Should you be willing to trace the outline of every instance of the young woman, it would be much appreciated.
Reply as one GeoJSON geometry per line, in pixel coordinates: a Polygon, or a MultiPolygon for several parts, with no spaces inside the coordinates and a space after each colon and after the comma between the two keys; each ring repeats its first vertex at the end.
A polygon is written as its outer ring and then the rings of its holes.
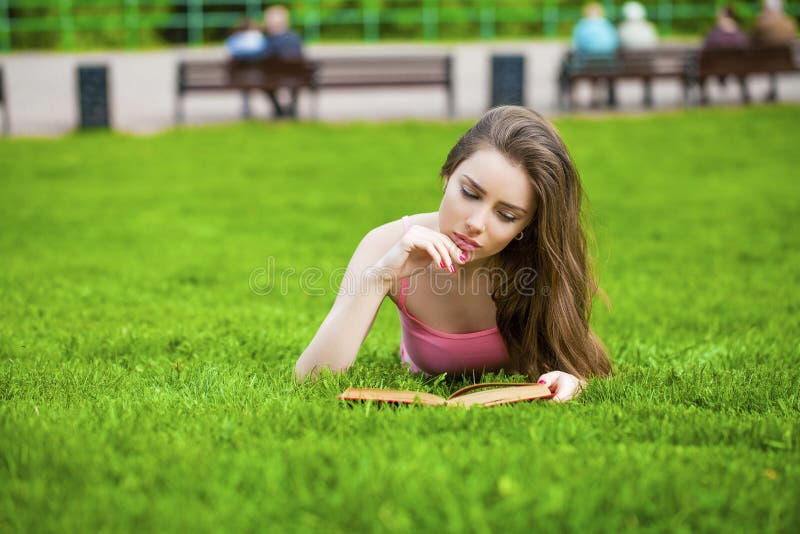
{"type": "Polygon", "coordinates": [[[612,368],[604,346],[589,328],[592,298],[597,288],[588,263],[586,240],[580,218],[582,191],[579,176],[565,146],[554,128],[538,114],[522,107],[506,106],[490,110],[453,146],[442,168],[443,196],[439,211],[407,216],[374,229],[364,237],[351,258],[336,301],[314,337],[297,362],[295,371],[299,381],[325,367],[337,372],[351,366],[386,295],[398,306],[402,330],[400,358],[412,371],[428,373],[476,373],[506,369],[546,384],[559,402],[573,398],[591,375],[606,376],[612,368]]]}

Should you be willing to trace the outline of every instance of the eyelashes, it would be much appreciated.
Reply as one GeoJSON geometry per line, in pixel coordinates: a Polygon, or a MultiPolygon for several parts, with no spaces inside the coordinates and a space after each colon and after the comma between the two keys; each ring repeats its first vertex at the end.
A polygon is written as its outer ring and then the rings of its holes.
{"type": "MultiPolygon", "coordinates": [[[[498,212],[498,216],[499,215],[503,221],[511,223],[516,222],[518,218],[507,214],[502,212],[498,212]]],[[[461,189],[462,195],[466,198],[471,200],[475,200],[479,199],[478,195],[472,193],[466,189],[462,187],[461,189]]]]}
{"type": "Polygon", "coordinates": [[[466,190],[467,189],[462,188],[461,190],[463,195],[468,198],[475,199],[479,198],[478,197],[478,196],[473,194],[466,190]]]}

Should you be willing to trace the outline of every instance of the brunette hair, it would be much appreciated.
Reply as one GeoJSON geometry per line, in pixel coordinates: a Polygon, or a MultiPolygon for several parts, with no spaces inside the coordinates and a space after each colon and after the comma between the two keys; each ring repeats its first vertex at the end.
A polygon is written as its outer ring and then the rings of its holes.
{"type": "Polygon", "coordinates": [[[496,306],[496,320],[510,357],[512,371],[534,377],[541,373],[559,370],[585,378],[595,375],[606,376],[612,371],[606,348],[589,327],[593,297],[599,289],[590,267],[590,256],[581,218],[582,187],[579,176],[566,147],[554,127],[536,112],[517,106],[502,106],[490,110],[460,138],[448,155],[439,175],[447,180],[459,165],[478,150],[492,148],[500,152],[513,164],[522,166],[531,180],[535,193],[535,214],[519,240],[513,240],[499,253],[489,259],[489,269],[502,269],[499,283],[493,275],[492,298],[496,306]],[[537,285],[532,287],[526,285],[525,276],[518,276],[527,270],[537,285]]]}
{"type": "Polygon", "coordinates": [[[734,4],[728,4],[723,7],[721,11],[722,15],[731,19],[738,24],[740,23],[740,18],[737,13],[733,5],[734,4]]]}

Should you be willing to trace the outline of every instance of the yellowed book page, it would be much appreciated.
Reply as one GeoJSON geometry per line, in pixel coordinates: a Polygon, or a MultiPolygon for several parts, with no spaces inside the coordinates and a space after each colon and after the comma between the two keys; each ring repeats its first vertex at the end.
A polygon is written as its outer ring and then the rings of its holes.
{"type": "Polygon", "coordinates": [[[463,406],[468,407],[479,404],[481,405],[490,406],[512,402],[531,400],[550,397],[551,393],[545,385],[536,385],[489,389],[472,393],[465,394],[445,402],[449,406],[463,406]]]}
{"type": "Polygon", "coordinates": [[[374,400],[381,401],[398,402],[412,404],[417,398],[421,404],[434,406],[439,405],[443,405],[446,403],[445,399],[439,396],[427,393],[410,391],[381,389],[359,388],[349,388],[336,398],[347,400],[374,400]]]}

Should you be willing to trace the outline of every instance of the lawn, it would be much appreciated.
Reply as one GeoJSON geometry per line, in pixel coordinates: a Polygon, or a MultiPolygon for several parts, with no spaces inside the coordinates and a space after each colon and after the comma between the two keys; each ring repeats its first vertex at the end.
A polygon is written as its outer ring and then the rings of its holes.
{"type": "Polygon", "coordinates": [[[344,404],[334,397],[348,386],[404,388],[446,395],[464,383],[463,379],[414,377],[400,369],[398,312],[387,298],[354,366],[346,373],[296,385],[291,369],[334,300],[337,279],[361,237],[371,228],[406,214],[437,210],[439,199],[438,167],[467,123],[309,124],[246,124],[178,130],[148,138],[106,134],[73,135],[59,140],[0,140],[0,532],[253,531],[397,532],[610,531],[635,527],[656,531],[796,532],[800,526],[800,191],[797,145],[799,106],[706,110],[634,117],[564,118],[557,121],[583,176],[600,280],[612,303],[609,310],[597,299],[592,324],[613,355],[615,375],[592,383],[580,398],[564,405],[543,402],[467,410],[344,404]]]}

